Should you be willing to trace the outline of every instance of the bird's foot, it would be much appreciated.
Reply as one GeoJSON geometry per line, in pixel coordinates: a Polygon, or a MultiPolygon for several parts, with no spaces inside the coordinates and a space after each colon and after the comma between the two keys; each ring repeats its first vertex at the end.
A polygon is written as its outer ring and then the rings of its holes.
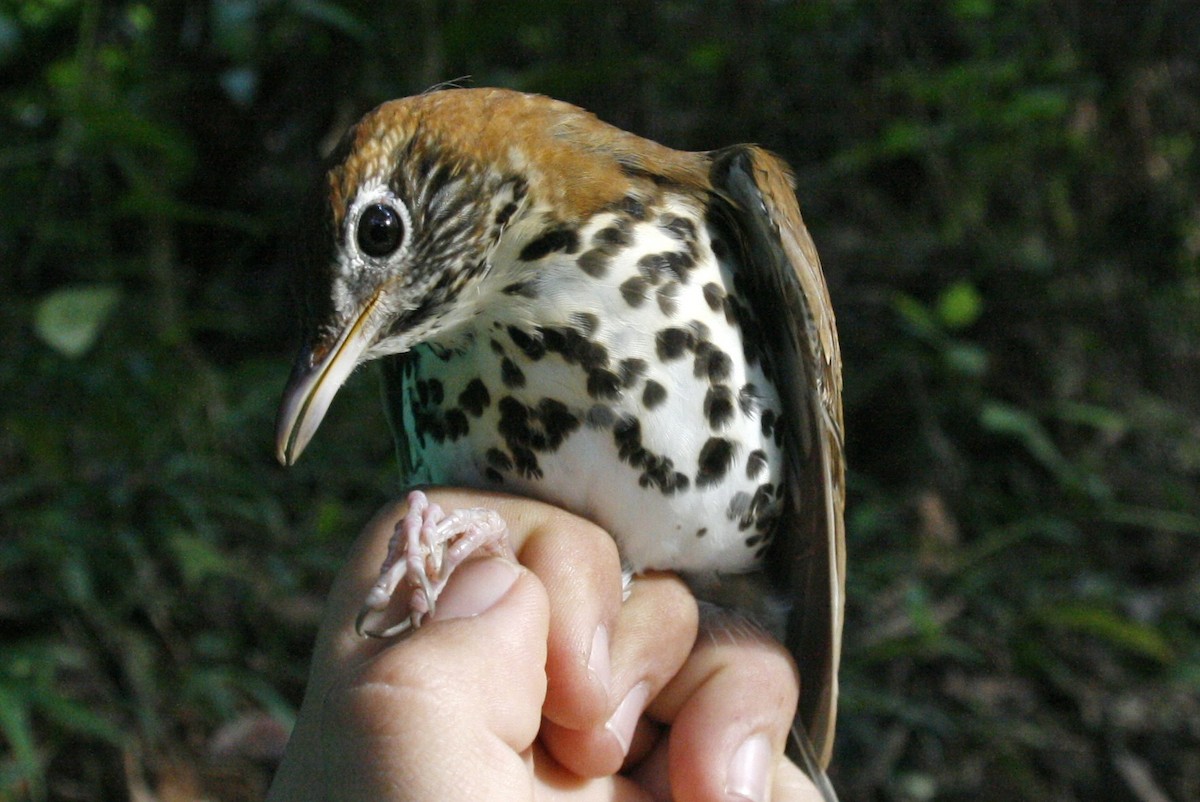
{"type": "Polygon", "coordinates": [[[419,627],[434,613],[437,599],[454,569],[474,553],[481,551],[514,557],[508,540],[505,522],[494,510],[476,508],[455,510],[447,513],[418,489],[408,495],[408,511],[397,525],[388,545],[388,552],[380,570],[380,577],[368,594],[356,620],[356,631],[363,636],[385,638],[393,637],[419,627]],[[406,595],[408,614],[402,621],[385,628],[378,628],[378,620],[397,594],[406,595]]]}

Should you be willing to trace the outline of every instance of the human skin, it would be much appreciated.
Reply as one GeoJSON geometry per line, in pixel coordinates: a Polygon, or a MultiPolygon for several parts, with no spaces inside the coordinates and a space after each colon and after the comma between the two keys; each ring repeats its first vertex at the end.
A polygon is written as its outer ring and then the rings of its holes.
{"type": "Polygon", "coordinates": [[[476,491],[428,490],[430,499],[448,509],[486,505],[503,515],[518,563],[500,556],[472,559],[451,576],[432,619],[406,639],[368,640],[355,635],[354,622],[404,504],[387,505],[365,528],[333,586],[317,639],[306,697],[268,800],[556,800],[818,800],[817,791],[782,754],[798,693],[797,671],[783,647],[764,635],[744,631],[697,632],[697,606],[686,586],[671,573],[636,576],[624,601],[619,557],[611,537],[589,522],[541,502],[476,491]]]}

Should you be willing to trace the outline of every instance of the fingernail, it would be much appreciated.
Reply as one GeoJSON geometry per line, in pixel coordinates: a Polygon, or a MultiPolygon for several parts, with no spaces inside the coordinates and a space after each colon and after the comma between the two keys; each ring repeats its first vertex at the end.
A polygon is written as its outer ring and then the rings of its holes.
{"type": "Polygon", "coordinates": [[[602,623],[595,630],[588,659],[588,670],[602,686],[606,693],[610,692],[611,684],[611,668],[608,631],[602,623]]]}
{"type": "Polygon", "coordinates": [[[502,598],[514,584],[520,573],[519,567],[508,561],[500,558],[487,558],[467,562],[458,567],[453,577],[437,600],[435,619],[443,620],[476,616],[488,610],[502,598]]]}
{"type": "Polygon", "coordinates": [[[623,754],[627,754],[630,746],[635,729],[648,698],[649,688],[646,683],[642,682],[632,688],[617,708],[605,726],[606,730],[614,736],[621,746],[623,754]]]}
{"type": "Polygon", "coordinates": [[[771,755],[771,743],[765,734],[759,733],[746,739],[738,748],[729,764],[725,793],[730,800],[741,800],[745,802],[765,802],[767,793],[771,755]]]}

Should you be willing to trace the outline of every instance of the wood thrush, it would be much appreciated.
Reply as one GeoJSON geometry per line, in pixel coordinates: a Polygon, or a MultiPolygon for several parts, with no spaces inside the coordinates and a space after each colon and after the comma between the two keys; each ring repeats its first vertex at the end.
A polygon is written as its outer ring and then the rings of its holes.
{"type": "MultiPolygon", "coordinates": [[[[311,438],[339,387],[358,364],[382,357],[389,413],[407,481],[501,489],[542,499],[589,518],[613,534],[628,570],[670,569],[683,575],[699,597],[744,615],[785,639],[804,677],[797,723],[810,740],[807,765],[820,784],[832,751],[842,624],[845,561],[841,364],[834,317],[817,254],[800,215],[787,165],[764,150],[745,144],[705,153],[678,152],[603,123],[579,108],[543,97],[495,89],[439,91],[383,104],[352,128],[328,177],[328,251],[318,259],[318,308],[284,396],[277,433],[280,461],[292,464],[311,438]]],[[[487,511],[430,511],[417,493],[408,524],[398,530],[371,608],[383,607],[399,582],[410,584],[412,623],[418,625],[450,570],[468,551],[496,543],[504,524],[487,511]]]]}

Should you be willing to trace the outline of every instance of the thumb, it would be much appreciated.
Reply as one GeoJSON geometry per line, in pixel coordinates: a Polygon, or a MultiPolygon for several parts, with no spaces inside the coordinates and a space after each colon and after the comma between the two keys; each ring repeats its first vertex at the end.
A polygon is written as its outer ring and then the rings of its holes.
{"type": "Polygon", "coordinates": [[[528,798],[530,783],[525,753],[537,736],[546,689],[545,664],[549,617],[546,593],[532,573],[501,557],[466,562],[454,573],[438,602],[436,618],[410,636],[353,667],[332,684],[322,708],[322,745],[329,768],[328,787],[338,799],[494,799],[499,789],[511,789],[512,799],[528,798]]]}
{"type": "Polygon", "coordinates": [[[530,572],[497,558],[467,562],[452,575],[439,601],[438,618],[403,640],[364,639],[354,633],[354,619],[377,574],[388,540],[406,509],[399,503],[386,506],[363,530],[333,584],[315,646],[307,690],[285,754],[268,794],[268,801],[372,799],[378,802],[408,798],[490,798],[501,788],[528,788],[528,780],[514,784],[499,776],[500,784],[487,788],[492,774],[479,770],[485,768],[512,774],[519,766],[519,755],[536,736],[546,684],[544,669],[548,631],[548,601],[544,587],[530,572]],[[469,761],[461,750],[471,749],[469,761]]]}

